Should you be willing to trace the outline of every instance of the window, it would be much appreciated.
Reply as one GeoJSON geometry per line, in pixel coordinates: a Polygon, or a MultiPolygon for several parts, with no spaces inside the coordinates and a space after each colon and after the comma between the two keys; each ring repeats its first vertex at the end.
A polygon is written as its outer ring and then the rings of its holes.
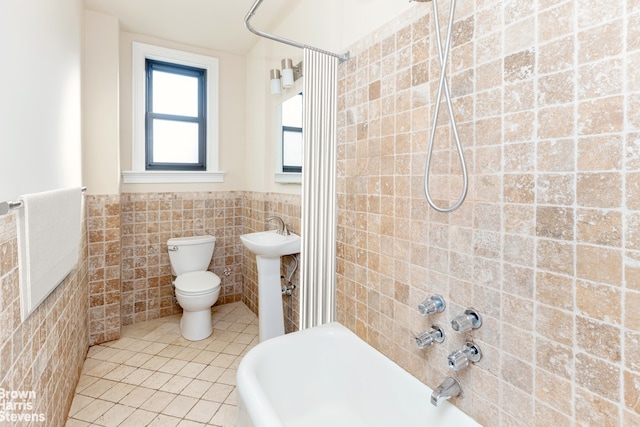
{"type": "Polygon", "coordinates": [[[146,170],[206,170],[206,69],[191,67],[149,59],[146,59],[146,107],[145,146],[146,170]]]}
{"type": "Polygon", "coordinates": [[[122,172],[124,183],[167,183],[224,182],[224,172],[218,170],[218,59],[212,57],[134,42],[132,46],[132,95],[133,99],[132,148],[132,170],[122,172]]]}

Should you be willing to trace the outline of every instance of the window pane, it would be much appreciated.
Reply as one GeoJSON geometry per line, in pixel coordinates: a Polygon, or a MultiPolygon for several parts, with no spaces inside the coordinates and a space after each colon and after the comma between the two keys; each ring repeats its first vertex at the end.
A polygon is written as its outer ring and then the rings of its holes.
{"type": "Polygon", "coordinates": [[[183,122],[154,119],[153,124],[153,157],[152,161],[155,163],[198,163],[198,123],[183,122]]]}
{"type": "Polygon", "coordinates": [[[282,125],[284,126],[302,128],[302,116],[303,118],[302,109],[303,111],[302,102],[302,94],[298,94],[282,103],[282,125]]]}
{"type": "Polygon", "coordinates": [[[302,133],[299,132],[283,130],[283,166],[293,166],[302,167],[302,133]]]}
{"type": "Polygon", "coordinates": [[[178,115],[194,117],[198,115],[198,78],[176,74],[153,70],[153,112],[156,113],[178,115]]]}

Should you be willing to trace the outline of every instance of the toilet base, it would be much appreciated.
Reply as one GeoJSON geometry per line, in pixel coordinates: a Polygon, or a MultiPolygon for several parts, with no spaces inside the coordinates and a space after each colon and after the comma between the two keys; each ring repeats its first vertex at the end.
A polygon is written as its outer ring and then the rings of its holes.
{"type": "Polygon", "coordinates": [[[186,339],[192,341],[199,341],[207,338],[211,335],[213,330],[211,316],[211,310],[209,306],[207,309],[199,311],[184,311],[180,323],[180,328],[182,336],[186,339]]]}

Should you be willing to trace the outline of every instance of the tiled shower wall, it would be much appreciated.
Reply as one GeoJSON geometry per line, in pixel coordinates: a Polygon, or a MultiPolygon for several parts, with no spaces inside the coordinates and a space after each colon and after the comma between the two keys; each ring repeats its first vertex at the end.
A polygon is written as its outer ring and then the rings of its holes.
{"type": "MultiPolygon", "coordinates": [[[[243,300],[254,312],[258,311],[257,276],[255,256],[244,249],[238,236],[243,233],[264,230],[267,226],[265,219],[271,215],[281,216],[293,231],[300,233],[300,197],[274,193],[230,192],[210,192],[186,193],[125,193],[121,195],[87,196],[88,212],[90,298],[90,345],[97,344],[119,338],[121,326],[178,313],[182,310],[173,298],[172,280],[166,242],[171,237],[210,234],[216,236],[215,250],[209,269],[220,277],[222,288],[217,304],[221,304],[243,300]]],[[[294,290],[293,297],[283,297],[286,331],[297,330],[298,318],[298,291],[294,290]]],[[[295,284],[299,283],[297,271],[292,278],[295,284]]],[[[292,262],[289,256],[285,262],[292,262]]],[[[283,266],[283,276],[287,273],[283,266]]]]}
{"type": "MultiPolygon", "coordinates": [[[[82,221],[82,229],[78,263],[66,278],[25,321],[21,323],[17,233],[16,226],[17,217],[15,213],[0,217],[0,311],[2,318],[0,332],[0,388],[7,392],[18,391],[35,393],[34,397],[26,400],[34,407],[29,413],[44,415],[45,419],[43,423],[24,423],[56,426],[64,425],[88,347],[88,303],[87,236],[84,215],[82,221]]],[[[3,397],[3,403],[16,403],[23,400],[3,397]]],[[[3,412],[7,415],[13,412],[18,414],[24,411],[12,411],[3,405],[3,412]]]]}
{"type": "MultiPolygon", "coordinates": [[[[485,426],[640,426],[640,125],[640,1],[459,0],[449,74],[459,130],[469,170],[469,194],[462,208],[451,214],[441,214],[428,207],[423,192],[423,176],[439,71],[430,3],[421,3],[351,48],[352,59],[341,65],[339,91],[338,204],[338,319],[432,388],[449,374],[445,357],[468,339],[477,342],[484,354],[480,362],[454,375],[463,383],[464,396],[452,401],[485,426]],[[469,305],[480,311],[484,321],[481,329],[461,335],[453,332],[448,321],[469,305]],[[446,343],[421,352],[413,347],[411,337],[435,322],[445,326],[446,343]],[[417,313],[418,302],[436,292],[446,297],[447,310],[426,320],[417,313]]],[[[431,192],[441,205],[451,205],[460,192],[460,170],[443,103],[431,171],[431,192]]],[[[440,4],[443,23],[449,8],[440,4]]]]}

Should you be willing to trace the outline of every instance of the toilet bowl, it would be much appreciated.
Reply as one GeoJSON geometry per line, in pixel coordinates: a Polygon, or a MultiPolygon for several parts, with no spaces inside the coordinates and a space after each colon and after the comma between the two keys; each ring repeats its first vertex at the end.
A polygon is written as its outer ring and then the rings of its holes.
{"type": "Polygon", "coordinates": [[[175,238],[169,239],[167,243],[170,259],[172,274],[176,276],[174,283],[176,299],[183,310],[180,326],[182,336],[186,339],[193,341],[201,340],[210,336],[213,330],[211,316],[211,308],[217,300],[220,292],[220,285],[221,281],[219,277],[207,269],[210,262],[215,244],[215,236],[194,236],[193,237],[175,238]]]}

